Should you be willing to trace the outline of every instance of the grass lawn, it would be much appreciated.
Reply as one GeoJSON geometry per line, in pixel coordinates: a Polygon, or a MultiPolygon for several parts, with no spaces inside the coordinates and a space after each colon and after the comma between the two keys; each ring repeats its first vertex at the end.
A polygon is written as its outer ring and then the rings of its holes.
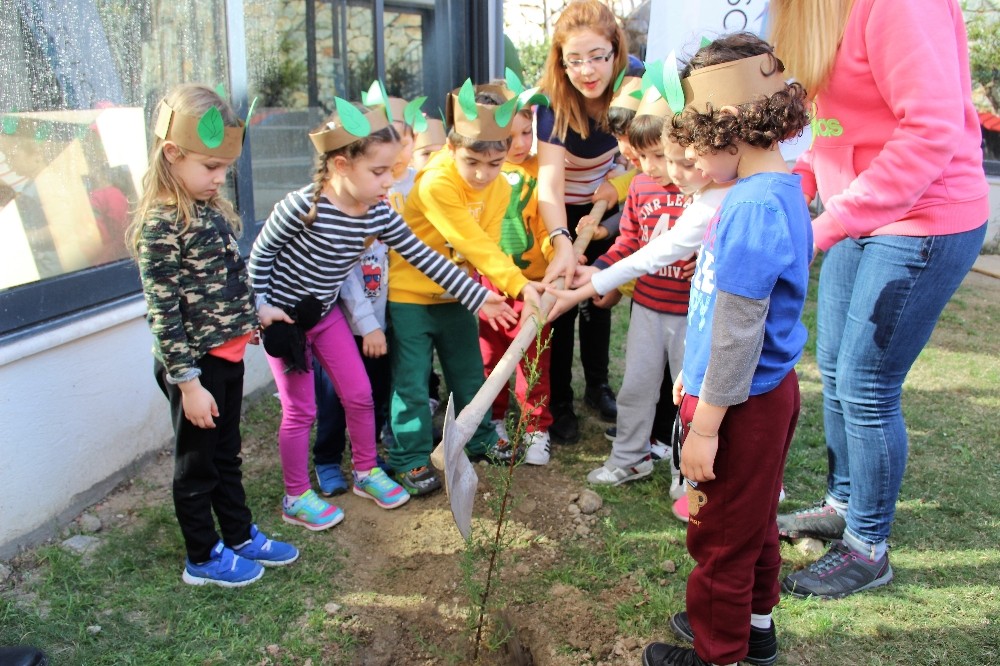
{"type": "MultiPolygon", "coordinates": [[[[910,434],[910,458],[890,545],[895,582],[876,591],[832,603],[786,598],[776,610],[782,664],[1000,664],[1000,440],[997,415],[1000,411],[1000,281],[972,275],[954,297],[906,383],[903,402],[910,434]]],[[[349,584],[351,570],[335,540],[302,539],[303,559],[288,575],[268,576],[269,583],[237,591],[188,587],[179,583],[181,540],[169,503],[161,500],[139,508],[127,523],[101,531],[103,545],[95,554],[79,556],[52,544],[25,553],[10,564],[11,575],[0,583],[0,645],[27,643],[46,649],[55,664],[300,664],[364,664],[350,616],[331,615],[314,589],[349,584]]],[[[593,598],[630,580],[630,586],[601,612],[623,636],[669,639],[668,617],[684,606],[684,578],[693,565],[684,548],[684,527],[670,515],[669,472],[660,468],[649,481],[599,491],[610,511],[598,526],[596,540],[565,540],[551,566],[525,574],[515,598],[525,605],[556,583],[574,586],[593,598]]],[[[826,457],[822,429],[820,382],[811,345],[799,366],[804,408],[785,477],[788,511],[820,500],[825,487],[826,457]]],[[[552,462],[559,473],[578,479],[603,459],[608,446],[593,425],[582,445],[558,448],[552,462]]],[[[274,499],[281,494],[281,472],[274,466],[247,474],[248,495],[255,515],[274,515],[274,499]]],[[[273,399],[248,410],[244,439],[273,439],[278,416],[273,399]]],[[[616,308],[614,362],[621,363],[627,303],[616,308]]],[[[567,646],[557,646],[566,663],[596,664],[598,660],[567,646]]],[[[789,546],[784,551],[787,571],[809,560],[789,546]]],[[[814,330],[814,293],[805,320],[814,330]]],[[[273,516],[265,529],[282,525],[273,516]]]]}

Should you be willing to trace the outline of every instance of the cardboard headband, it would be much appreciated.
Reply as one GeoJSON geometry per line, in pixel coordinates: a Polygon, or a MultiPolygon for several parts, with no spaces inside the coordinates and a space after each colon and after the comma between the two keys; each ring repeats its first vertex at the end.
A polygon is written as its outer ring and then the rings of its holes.
{"type": "Polygon", "coordinates": [[[241,154],[245,130],[245,123],[241,121],[237,128],[225,125],[221,112],[214,106],[210,108],[199,118],[176,112],[163,99],[158,106],[157,119],[153,133],[160,139],[172,142],[183,149],[223,159],[236,159],[241,154]]]}
{"type": "Polygon", "coordinates": [[[444,124],[440,119],[426,119],[427,126],[425,130],[416,134],[414,141],[414,150],[418,150],[428,146],[436,145],[443,146],[446,142],[447,135],[446,134],[444,124]]]}
{"type": "Polygon", "coordinates": [[[786,84],[784,78],[776,65],[777,60],[773,55],[766,53],[751,57],[694,70],[688,77],[682,80],[684,96],[687,103],[686,108],[691,108],[701,113],[706,113],[710,104],[714,111],[724,106],[736,106],[750,102],[762,96],[767,97],[786,88],[786,84]]]}
{"type": "Polygon", "coordinates": [[[627,76],[622,79],[619,87],[616,89],[615,94],[610,103],[610,107],[622,108],[635,112],[639,107],[642,96],[641,85],[642,77],[627,76]]]}
{"type": "Polygon", "coordinates": [[[505,118],[499,111],[506,107],[506,103],[515,97],[513,92],[505,87],[488,84],[473,86],[470,80],[466,80],[462,87],[449,92],[446,107],[446,121],[459,135],[475,141],[504,141],[511,135],[510,121],[513,115],[513,105],[509,114],[505,118]],[[505,102],[499,105],[475,103],[475,95],[482,92],[492,92],[505,102]]]}
{"type": "Polygon", "coordinates": [[[656,86],[650,86],[645,92],[635,111],[635,116],[654,116],[662,118],[674,115],[671,107],[656,86]]]}
{"type": "Polygon", "coordinates": [[[342,148],[366,137],[389,126],[390,123],[385,106],[370,108],[368,113],[364,113],[349,102],[338,97],[335,101],[338,116],[337,120],[328,122],[319,131],[308,134],[310,139],[319,154],[324,154],[342,148]]]}

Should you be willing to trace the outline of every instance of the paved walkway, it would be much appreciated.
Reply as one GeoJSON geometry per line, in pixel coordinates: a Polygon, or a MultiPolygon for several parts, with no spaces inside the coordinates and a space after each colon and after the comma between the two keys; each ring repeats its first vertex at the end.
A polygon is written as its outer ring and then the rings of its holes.
{"type": "Polygon", "coordinates": [[[976,261],[972,270],[996,278],[1000,278],[1000,255],[980,255],[976,261]]]}

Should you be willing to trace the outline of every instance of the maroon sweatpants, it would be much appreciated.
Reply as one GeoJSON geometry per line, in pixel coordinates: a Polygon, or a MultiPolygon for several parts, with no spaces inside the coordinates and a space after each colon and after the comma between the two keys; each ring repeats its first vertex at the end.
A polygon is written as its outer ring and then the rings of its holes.
{"type": "MultiPolygon", "coordinates": [[[[714,465],[715,480],[687,486],[690,514],[687,535],[687,547],[696,564],[687,581],[686,605],[695,638],[694,647],[700,658],[710,663],[727,664],[739,661],[746,656],[750,629],[750,614],[768,614],[779,601],[779,573],[781,561],[776,520],[778,500],[785,462],[800,410],[800,397],[797,376],[793,369],[770,393],[750,397],[746,402],[729,408],[719,430],[719,446],[714,465]]],[[[681,406],[682,423],[690,424],[698,401],[695,396],[685,396],[681,406]]]]}

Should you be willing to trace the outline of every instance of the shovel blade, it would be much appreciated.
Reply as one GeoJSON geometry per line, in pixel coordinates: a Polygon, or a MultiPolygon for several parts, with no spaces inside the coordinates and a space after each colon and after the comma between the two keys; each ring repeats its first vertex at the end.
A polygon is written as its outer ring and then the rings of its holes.
{"type": "Polygon", "coordinates": [[[459,531],[464,539],[468,539],[471,533],[471,521],[478,479],[475,469],[465,452],[465,446],[471,434],[463,434],[455,418],[453,397],[450,393],[445,415],[442,442],[444,456],[445,486],[449,499],[452,513],[459,531]]]}

